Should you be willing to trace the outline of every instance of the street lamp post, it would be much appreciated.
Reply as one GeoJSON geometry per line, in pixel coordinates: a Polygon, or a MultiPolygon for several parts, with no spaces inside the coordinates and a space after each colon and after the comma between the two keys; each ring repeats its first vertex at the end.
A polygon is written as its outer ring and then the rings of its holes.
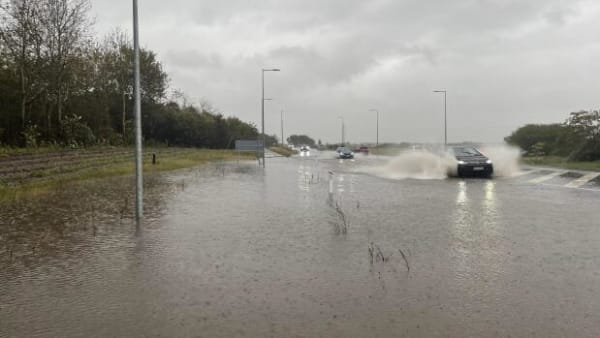
{"type": "Polygon", "coordinates": [[[283,147],[284,143],[284,134],[283,130],[284,126],[283,117],[283,110],[281,110],[281,144],[283,147]]]}
{"type": "Polygon", "coordinates": [[[271,69],[264,69],[263,67],[262,72],[262,89],[261,110],[261,123],[262,127],[261,130],[262,134],[263,150],[262,154],[263,168],[265,167],[265,144],[266,140],[265,136],[265,132],[264,125],[265,127],[264,110],[264,104],[265,100],[264,93],[264,73],[268,71],[277,72],[281,71],[280,70],[275,68],[271,69]]]}
{"type": "Polygon", "coordinates": [[[376,131],[377,129],[376,136],[376,147],[378,147],[379,141],[379,111],[376,109],[371,109],[368,111],[375,111],[377,116],[377,124],[376,131]]]}
{"type": "Polygon", "coordinates": [[[339,116],[338,119],[341,119],[342,122],[341,127],[341,146],[344,146],[345,142],[345,127],[344,118],[343,116],[339,116]]]}
{"type": "Polygon", "coordinates": [[[134,76],[135,118],[135,142],[136,146],[135,155],[136,197],[136,214],[135,212],[136,223],[138,227],[143,216],[143,188],[142,165],[142,138],[141,115],[141,102],[140,79],[140,61],[139,38],[138,0],[133,0],[133,20],[134,42],[134,76]]]}
{"type": "Polygon", "coordinates": [[[444,95],[444,144],[446,148],[447,146],[447,99],[446,101],[447,95],[447,91],[445,90],[435,90],[434,93],[443,93],[444,95]]]}

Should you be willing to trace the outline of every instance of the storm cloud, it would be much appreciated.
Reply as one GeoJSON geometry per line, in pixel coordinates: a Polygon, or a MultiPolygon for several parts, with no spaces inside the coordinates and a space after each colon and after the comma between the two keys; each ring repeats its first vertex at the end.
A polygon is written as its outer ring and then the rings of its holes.
{"type": "MultiPolygon", "coordinates": [[[[432,92],[437,89],[448,89],[448,135],[450,141],[499,142],[514,129],[526,123],[562,122],[572,110],[598,108],[600,46],[599,3],[595,1],[523,0],[465,0],[461,1],[337,0],[330,1],[294,0],[249,1],[241,0],[204,1],[162,0],[140,1],[141,44],[157,52],[171,78],[172,87],[181,89],[194,101],[207,100],[224,112],[258,124],[260,117],[260,70],[264,67],[279,67],[283,72],[266,74],[266,95],[274,99],[266,103],[266,131],[271,134],[279,132],[279,111],[285,110],[286,133],[304,133],[331,143],[339,140],[339,116],[345,117],[348,139],[355,142],[373,142],[375,138],[375,114],[368,109],[375,108],[381,112],[380,137],[383,142],[439,142],[443,140],[443,97],[432,92]]],[[[119,0],[93,0],[93,15],[96,19],[95,31],[104,35],[117,27],[131,31],[131,2],[119,0]]]]}

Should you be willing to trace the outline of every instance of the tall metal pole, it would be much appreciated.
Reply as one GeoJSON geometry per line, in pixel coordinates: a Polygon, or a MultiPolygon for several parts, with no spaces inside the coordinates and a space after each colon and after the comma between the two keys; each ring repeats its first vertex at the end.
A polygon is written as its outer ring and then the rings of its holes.
{"type": "Polygon", "coordinates": [[[264,75],[266,71],[278,72],[281,70],[276,68],[270,69],[264,69],[264,67],[261,71],[262,87],[261,111],[261,122],[262,126],[261,130],[262,134],[263,150],[262,158],[263,164],[263,169],[265,166],[265,150],[266,142],[265,131],[264,104],[265,100],[266,100],[264,96],[265,89],[264,88],[264,75]]]}
{"type": "Polygon", "coordinates": [[[135,146],[136,144],[135,157],[136,185],[136,222],[139,223],[143,217],[143,192],[142,159],[142,137],[141,114],[141,102],[140,79],[140,61],[139,38],[138,0],[133,0],[133,13],[134,47],[134,82],[135,110],[135,146]]]}
{"type": "Polygon", "coordinates": [[[263,169],[265,166],[265,141],[264,120],[264,100],[265,102],[264,93],[264,75],[265,69],[262,69],[262,89],[261,110],[261,121],[262,129],[261,127],[262,139],[263,146],[262,149],[262,159],[263,169]]]}
{"type": "Polygon", "coordinates": [[[283,117],[283,110],[281,110],[281,143],[283,147],[284,143],[284,134],[283,130],[284,126],[283,117]]]}
{"type": "Polygon", "coordinates": [[[344,138],[345,131],[344,120],[343,116],[338,116],[338,119],[341,119],[342,122],[341,127],[341,146],[344,146],[345,140],[345,136],[344,138]]]}

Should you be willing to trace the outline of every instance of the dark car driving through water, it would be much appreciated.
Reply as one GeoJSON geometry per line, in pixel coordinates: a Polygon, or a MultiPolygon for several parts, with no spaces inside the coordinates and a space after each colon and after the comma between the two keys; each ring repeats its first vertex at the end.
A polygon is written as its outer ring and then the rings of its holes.
{"type": "Polygon", "coordinates": [[[494,170],[492,161],[478,150],[474,147],[468,146],[457,146],[451,148],[450,153],[456,160],[456,167],[449,174],[460,177],[469,176],[476,176],[491,177],[494,170]]]}
{"type": "Polygon", "coordinates": [[[354,152],[348,148],[346,147],[338,147],[336,150],[337,155],[339,159],[350,159],[354,158],[354,152]]]}

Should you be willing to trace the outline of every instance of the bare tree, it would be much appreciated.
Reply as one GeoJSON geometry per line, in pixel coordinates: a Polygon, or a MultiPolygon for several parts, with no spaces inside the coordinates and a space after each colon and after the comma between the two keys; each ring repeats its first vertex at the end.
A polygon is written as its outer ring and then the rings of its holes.
{"type": "Polygon", "coordinates": [[[69,95],[69,85],[73,79],[70,72],[74,63],[82,55],[91,21],[88,17],[88,12],[91,6],[89,0],[43,0],[42,24],[45,29],[45,47],[46,55],[49,65],[49,92],[52,100],[56,105],[58,122],[62,121],[63,106],[69,95]]]}
{"type": "Polygon", "coordinates": [[[44,83],[40,79],[41,70],[44,65],[42,53],[42,45],[44,38],[40,18],[41,0],[9,0],[0,2],[0,39],[3,49],[16,67],[20,84],[20,92],[21,98],[20,103],[22,127],[24,127],[27,119],[27,105],[38,97],[45,88],[44,83]]]}
{"type": "Polygon", "coordinates": [[[127,99],[133,95],[133,74],[131,65],[133,64],[133,57],[130,39],[127,34],[117,29],[106,37],[103,46],[104,50],[105,60],[103,66],[103,70],[109,78],[110,83],[107,84],[111,90],[121,96],[122,112],[122,133],[124,138],[126,133],[126,117],[127,99]]]}

